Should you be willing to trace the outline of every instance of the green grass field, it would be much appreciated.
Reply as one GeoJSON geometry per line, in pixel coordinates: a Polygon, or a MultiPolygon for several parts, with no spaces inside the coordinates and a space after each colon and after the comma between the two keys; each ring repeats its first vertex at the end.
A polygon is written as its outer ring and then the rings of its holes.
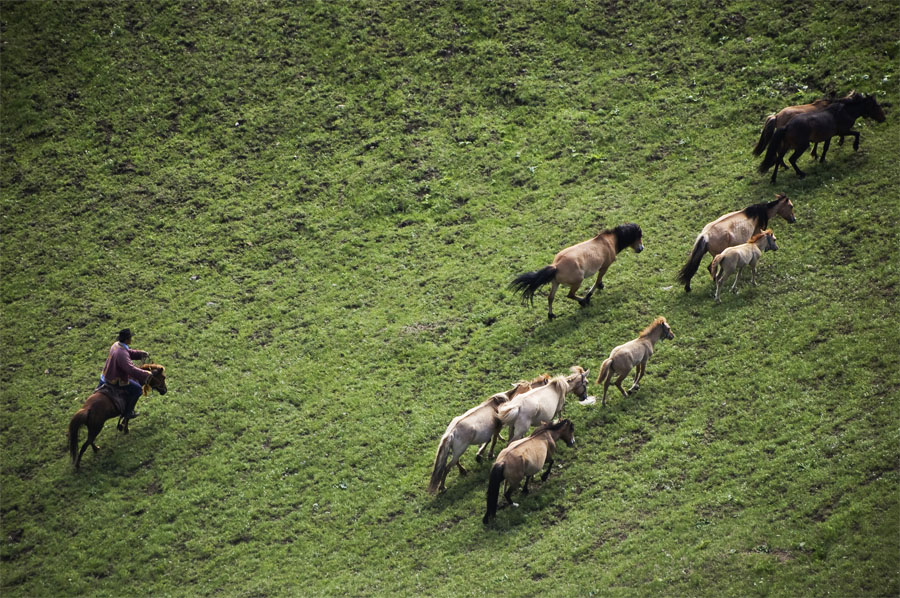
{"type": "Polygon", "coordinates": [[[0,588],[4,596],[897,596],[900,591],[900,355],[897,338],[900,101],[896,2],[655,1],[651,2],[200,2],[0,2],[0,276],[2,353],[0,364],[0,588]],[[452,418],[520,379],[584,366],[595,376],[611,348],[631,339],[658,314],[667,317],[676,339],[659,344],[637,395],[587,407],[570,398],[564,414],[574,421],[577,448],[560,447],[551,476],[484,527],[488,465],[464,454],[468,476],[449,475],[446,494],[425,493],[438,441],[452,418]],[[833,144],[823,165],[803,155],[804,180],[785,170],[773,186],[751,153],[767,113],[852,89],[876,96],[888,115],[885,123],[859,119],[861,149],[833,144]],[[772,221],[780,251],[762,256],[756,288],[746,283],[716,306],[703,263],[689,295],[674,280],[702,226],[722,214],[770,199],[785,192],[794,202],[798,222],[772,221]],[[135,330],[134,345],[168,368],[169,394],[143,397],[127,437],[110,422],[76,473],[66,453],[67,423],[93,388],[115,334],[123,326],[135,330]],[[544,267],[559,250],[625,221],[642,226],[645,251],[621,253],[585,310],[558,292],[553,322],[546,319],[546,289],[527,307],[506,286],[516,274],[544,267]]]}

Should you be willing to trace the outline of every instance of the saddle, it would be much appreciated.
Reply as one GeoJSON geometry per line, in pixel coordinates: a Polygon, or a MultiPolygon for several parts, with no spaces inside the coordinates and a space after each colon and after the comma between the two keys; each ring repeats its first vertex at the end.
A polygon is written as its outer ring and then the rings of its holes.
{"type": "Polygon", "coordinates": [[[128,402],[126,394],[126,387],[125,387],[103,383],[95,391],[103,394],[111,400],[119,412],[120,417],[125,415],[128,402]]]}

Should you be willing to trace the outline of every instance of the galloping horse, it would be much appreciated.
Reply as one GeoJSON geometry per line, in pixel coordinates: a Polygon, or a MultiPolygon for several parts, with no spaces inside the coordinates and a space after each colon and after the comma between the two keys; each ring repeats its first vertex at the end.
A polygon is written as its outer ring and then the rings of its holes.
{"type": "MultiPolygon", "coordinates": [[[[94,442],[101,431],[106,420],[122,415],[112,399],[101,392],[96,391],[90,395],[81,408],[71,419],[68,429],[68,437],[69,451],[76,470],[80,467],[81,458],[86,449],[90,445],[96,453],[100,448],[94,442]],[[85,425],[89,428],[87,439],[78,453],[78,436],[80,428],[85,425]]],[[[165,368],[157,364],[146,364],[139,367],[152,373],[143,388],[144,395],[148,394],[151,388],[157,390],[162,396],[167,392],[165,368]]],[[[124,424],[120,424],[120,428],[127,432],[127,419],[124,424]]]]}
{"type": "MultiPolygon", "coordinates": [[[[768,227],[769,220],[777,214],[790,223],[795,222],[792,203],[784,193],[777,193],[775,201],[751,205],[744,209],[726,214],[705,226],[697,237],[687,264],[679,271],[678,280],[684,284],[686,293],[691,291],[690,281],[698,269],[703,256],[708,252],[714,257],[728,247],[744,243],[752,236],[768,227]]],[[[710,275],[713,276],[712,265],[709,266],[710,275]]]]}
{"type": "Polygon", "coordinates": [[[552,264],[533,272],[524,273],[516,277],[510,284],[517,292],[521,292],[524,304],[527,300],[533,304],[533,297],[536,290],[545,284],[552,283],[548,301],[549,305],[548,318],[552,320],[555,316],[552,311],[552,305],[557,288],[561,284],[571,287],[567,297],[577,301],[583,308],[589,304],[592,294],[598,289],[603,289],[602,278],[610,265],[615,261],[617,254],[627,247],[631,247],[637,254],[643,250],[641,227],[635,224],[627,223],[614,228],[605,230],[593,238],[562,250],[555,257],[552,264]],[[577,292],[583,281],[597,273],[597,280],[584,297],[578,297],[577,292]]]}
{"type": "Polygon", "coordinates": [[[513,397],[543,385],[549,381],[549,375],[545,374],[529,382],[519,382],[510,390],[495,394],[477,406],[452,420],[448,426],[439,443],[428,489],[429,493],[444,492],[446,476],[455,464],[462,476],[468,472],[458,460],[471,444],[482,444],[476,455],[476,461],[481,462],[484,451],[490,441],[489,458],[493,459],[495,445],[502,429],[502,424],[497,415],[498,406],[509,401],[513,397]],[[449,464],[446,460],[452,455],[449,464]]]}
{"type": "Polygon", "coordinates": [[[516,397],[499,407],[497,414],[503,425],[510,425],[509,444],[523,437],[531,426],[551,421],[560,414],[564,406],[566,393],[575,392],[581,400],[586,400],[587,388],[587,376],[590,370],[585,370],[579,366],[573,366],[568,377],[562,375],[554,377],[544,386],[529,391],[516,397]]]}
{"type": "Polygon", "coordinates": [[[770,229],[754,235],[747,243],[728,248],[714,258],[712,266],[714,273],[714,280],[716,285],[715,298],[716,303],[721,303],[719,295],[721,284],[736,270],[735,279],[730,291],[737,294],[736,287],[739,276],[744,267],[749,265],[751,270],[751,282],[756,286],[755,277],[757,262],[764,251],[774,251],[778,249],[775,236],[770,229]]]}
{"type": "Polygon", "coordinates": [[[614,384],[625,397],[639,389],[639,383],[643,376],[649,359],[653,353],[655,343],[662,338],[673,341],[674,336],[669,325],[664,317],[658,317],[640,333],[638,338],[616,347],[611,352],[609,357],[602,364],[596,384],[604,383],[602,405],[606,404],[607,391],[614,374],[619,375],[614,384]],[[622,382],[627,375],[637,365],[632,385],[626,393],[622,386],[622,382]]]}
{"type": "Polygon", "coordinates": [[[783,157],[790,148],[795,150],[789,161],[800,178],[806,177],[796,164],[798,158],[809,146],[810,142],[824,142],[820,163],[824,162],[832,136],[854,135],[854,151],[858,150],[860,133],[851,129],[857,118],[862,116],[882,123],[885,119],[884,112],[873,96],[856,94],[851,97],[836,100],[822,110],[797,116],[786,125],[777,129],[773,135],[764,159],[759,168],[759,172],[766,173],[774,164],[775,168],[771,180],[773,184],[776,180],[778,169],[783,163],[783,157]]]}
{"type": "MultiPolygon", "coordinates": [[[[767,116],[759,141],[753,150],[753,155],[759,156],[769,143],[776,129],[787,125],[792,119],[798,115],[821,111],[835,101],[834,99],[820,99],[808,104],[789,106],[776,113],[771,114],[767,116]]],[[[844,99],[850,99],[860,95],[855,91],[851,91],[844,99]]],[[[811,154],[814,158],[818,155],[816,154],[817,143],[813,147],[811,154]]],[[[840,139],[840,144],[843,144],[843,135],[840,139]]],[[[782,168],[787,166],[782,163],[782,168]]]]}
{"type": "Polygon", "coordinates": [[[514,504],[510,496],[524,477],[523,495],[528,493],[528,485],[532,477],[541,470],[546,462],[547,468],[541,476],[542,481],[546,480],[551,471],[557,441],[561,438],[571,447],[575,447],[574,436],[574,425],[568,418],[555,423],[545,424],[536,429],[531,436],[514,443],[502,450],[491,470],[487,495],[487,510],[482,522],[487,525],[496,515],[500,485],[505,479],[507,486],[505,496],[509,504],[514,504]]]}

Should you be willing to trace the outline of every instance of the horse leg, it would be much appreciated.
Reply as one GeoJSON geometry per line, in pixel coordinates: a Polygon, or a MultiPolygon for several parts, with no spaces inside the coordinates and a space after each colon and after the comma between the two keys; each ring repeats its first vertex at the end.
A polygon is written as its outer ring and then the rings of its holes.
{"type": "Polygon", "coordinates": [[[607,397],[608,387],[610,385],[611,377],[611,372],[604,381],[603,395],[602,400],[601,406],[605,406],[607,397]]]}
{"type": "Polygon", "coordinates": [[[818,142],[817,142],[813,144],[813,147],[811,153],[811,157],[816,158],[817,158],[817,150],[818,142]]]}
{"type": "Polygon", "coordinates": [[[94,442],[99,432],[94,430],[88,425],[88,435],[86,440],[82,446],[79,453],[74,465],[77,470],[80,466],[80,462],[84,453],[89,445],[91,446],[95,452],[100,449],[94,442]]]}
{"type": "Polygon", "coordinates": [[[524,486],[521,493],[523,496],[528,494],[529,492],[529,484],[533,477],[534,476],[526,476],[524,486]]]}
{"type": "Polygon", "coordinates": [[[737,294],[736,286],[737,284],[740,273],[742,272],[743,266],[740,266],[736,269],[734,282],[731,288],[731,292],[737,294]]]}
{"type": "Polygon", "coordinates": [[[555,279],[551,284],[550,292],[548,298],[548,319],[552,320],[555,316],[552,311],[552,307],[553,301],[559,284],[555,279]]]}
{"type": "Polygon", "coordinates": [[[858,151],[859,145],[860,133],[852,130],[847,132],[847,134],[855,136],[854,137],[854,142],[853,147],[854,151],[858,151]]]}
{"type": "Polygon", "coordinates": [[[631,394],[639,389],[639,382],[642,377],[645,366],[645,362],[639,362],[636,367],[632,386],[628,390],[629,394],[631,394]]]}
{"type": "MultiPolygon", "coordinates": [[[[804,172],[801,171],[797,165],[797,161],[800,156],[808,147],[809,145],[808,143],[803,146],[797,149],[792,155],[789,159],[789,161],[793,167],[799,178],[803,178],[806,176],[804,172]]],[[[774,183],[774,177],[773,180],[774,183]]]]}
{"type": "Polygon", "coordinates": [[[551,472],[552,466],[554,462],[552,458],[549,458],[547,464],[547,469],[543,472],[541,476],[541,480],[542,482],[546,480],[549,476],[551,472]]]}
{"type": "Polygon", "coordinates": [[[601,279],[604,273],[602,268],[598,273],[594,285],[589,289],[584,298],[580,302],[581,306],[584,307],[588,305],[593,294],[597,290],[602,290],[604,287],[601,279]]]}
{"type": "Polygon", "coordinates": [[[628,372],[619,376],[615,382],[615,384],[620,391],[624,397],[628,397],[628,393],[623,389],[622,384],[623,380],[627,377],[628,372]]]}
{"type": "Polygon", "coordinates": [[[584,308],[587,304],[585,298],[577,297],[577,291],[580,287],[582,281],[580,281],[576,284],[570,285],[569,290],[567,297],[576,301],[584,308]]]}
{"type": "Polygon", "coordinates": [[[825,162],[825,158],[830,145],[830,138],[824,141],[823,146],[823,151],[821,156],[820,163],[824,163],[825,162]]]}
{"type": "MultiPolygon", "coordinates": [[[[477,463],[481,463],[483,456],[484,449],[488,447],[488,442],[486,442],[481,445],[476,453],[475,458],[477,463]]],[[[496,435],[491,444],[491,454],[493,451],[493,442],[496,442],[496,435]]]]}

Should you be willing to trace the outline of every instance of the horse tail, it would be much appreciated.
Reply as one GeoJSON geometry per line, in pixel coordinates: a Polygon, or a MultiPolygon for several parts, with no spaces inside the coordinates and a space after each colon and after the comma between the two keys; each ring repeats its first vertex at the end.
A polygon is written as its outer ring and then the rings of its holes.
{"type": "Polygon", "coordinates": [[[499,408],[497,415],[503,426],[508,425],[515,421],[518,416],[520,408],[520,405],[516,404],[517,405],[504,405],[499,408]]]}
{"type": "Polygon", "coordinates": [[[80,428],[87,424],[88,416],[89,413],[87,409],[83,408],[74,414],[70,421],[68,431],[68,440],[70,456],[73,462],[76,461],[78,449],[78,436],[80,428]]]}
{"type": "Polygon", "coordinates": [[[724,254],[718,254],[714,258],[710,268],[711,275],[714,282],[716,281],[724,254]]]}
{"type": "Polygon", "coordinates": [[[779,150],[786,132],[786,128],[782,127],[777,129],[774,133],[770,142],[763,161],[760,165],[758,169],[760,173],[764,173],[776,163],[779,150]]]}
{"type": "Polygon", "coordinates": [[[443,478],[444,473],[452,442],[453,433],[451,431],[444,434],[439,444],[435,458],[433,470],[427,490],[430,493],[434,494],[438,489],[443,478]]]}
{"type": "Polygon", "coordinates": [[[608,358],[601,364],[600,372],[596,381],[595,384],[600,384],[609,374],[609,369],[612,363],[612,358],[608,358]]]}
{"type": "Polygon", "coordinates": [[[769,143],[776,129],[777,118],[775,114],[771,114],[767,118],[763,127],[759,141],[753,150],[753,155],[759,156],[769,143]]]}
{"type": "Polygon", "coordinates": [[[708,249],[708,240],[706,236],[702,234],[696,240],[688,261],[680,271],[677,279],[685,285],[685,291],[690,293],[690,281],[698,269],[701,261],[708,249]]]}
{"type": "Polygon", "coordinates": [[[492,468],[490,474],[487,496],[487,508],[486,513],[482,522],[486,525],[496,516],[500,487],[505,477],[505,464],[495,464],[492,468]]]}
{"type": "Polygon", "coordinates": [[[555,266],[549,265],[539,270],[521,274],[512,281],[509,286],[517,292],[522,294],[522,303],[529,302],[533,303],[533,296],[537,289],[550,282],[555,278],[557,270],[555,266]]]}

